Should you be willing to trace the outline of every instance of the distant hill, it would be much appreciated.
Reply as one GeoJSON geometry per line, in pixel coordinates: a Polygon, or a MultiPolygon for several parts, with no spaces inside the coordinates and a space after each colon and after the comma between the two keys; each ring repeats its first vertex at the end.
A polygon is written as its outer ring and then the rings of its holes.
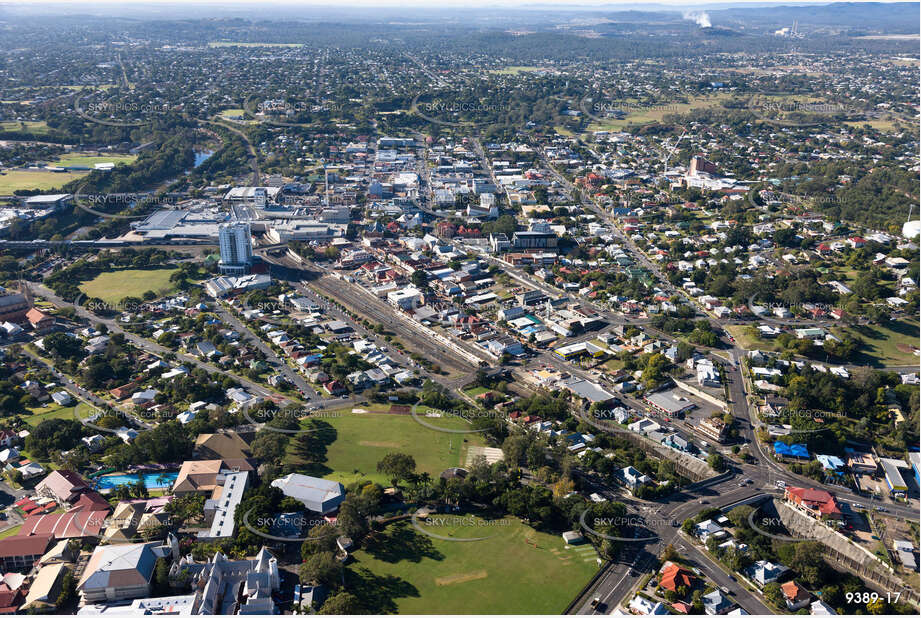
{"type": "Polygon", "coordinates": [[[708,11],[714,25],[727,22],[740,22],[766,29],[773,29],[790,26],[795,19],[802,28],[833,27],[891,34],[919,34],[919,19],[921,19],[921,4],[909,2],[889,3],[869,2],[865,3],[847,2],[822,5],[765,7],[757,8],[734,8],[708,11]]]}

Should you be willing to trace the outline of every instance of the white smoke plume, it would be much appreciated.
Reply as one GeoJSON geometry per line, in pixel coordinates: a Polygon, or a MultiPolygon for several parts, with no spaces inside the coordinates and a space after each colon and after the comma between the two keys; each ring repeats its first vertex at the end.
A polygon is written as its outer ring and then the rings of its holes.
{"type": "Polygon", "coordinates": [[[705,12],[684,12],[683,17],[684,19],[693,21],[702,28],[711,28],[712,24],[709,15],[705,12]]]}

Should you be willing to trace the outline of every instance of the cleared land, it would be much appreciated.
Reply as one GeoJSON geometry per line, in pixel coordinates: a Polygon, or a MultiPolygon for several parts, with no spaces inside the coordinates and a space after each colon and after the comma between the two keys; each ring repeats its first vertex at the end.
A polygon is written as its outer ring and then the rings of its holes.
{"type": "MultiPolygon", "coordinates": [[[[308,472],[348,484],[360,479],[368,479],[388,486],[391,481],[376,470],[377,463],[388,453],[397,452],[412,455],[417,464],[416,473],[427,472],[435,479],[447,468],[463,465],[468,445],[483,445],[482,438],[476,433],[458,434],[441,432],[422,425],[407,414],[390,414],[370,412],[365,414],[352,414],[352,407],[328,413],[318,420],[329,425],[329,429],[319,432],[321,441],[326,445],[325,461],[317,464],[306,464],[296,453],[296,440],[292,440],[287,459],[292,463],[304,465],[308,472]]],[[[454,417],[433,418],[424,416],[427,410],[421,406],[416,412],[424,422],[434,426],[452,429],[469,429],[470,425],[462,419],[454,417]]],[[[376,406],[379,411],[390,406],[376,406]]]]}
{"type": "Polygon", "coordinates": [[[89,297],[98,298],[111,304],[115,304],[125,297],[134,297],[141,298],[145,292],[152,291],[159,296],[167,294],[176,289],[170,281],[170,276],[179,270],[174,268],[164,268],[162,269],[128,269],[102,273],[92,280],[80,284],[81,291],[89,297]]]}
{"type": "Polygon", "coordinates": [[[418,614],[426,613],[465,614],[560,614],[598,568],[595,550],[589,545],[567,548],[559,536],[535,531],[515,518],[488,520],[463,514],[446,515],[443,523],[419,521],[421,529],[446,537],[461,538],[489,537],[479,541],[457,542],[435,538],[416,530],[408,520],[393,523],[366,546],[354,554],[346,574],[347,588],[372,607],[383,613],[418,614]],[[452,520],[465,522],[452,525],[452,520]]]}
{"type": "Polygon", "coordinates": [[[88,172],[55,172],[35,170],[6,170],[0,177],[0,194],[8,194],[18,190],[42,190],[59,189],[71,181],[85,176],[88,172]]]}

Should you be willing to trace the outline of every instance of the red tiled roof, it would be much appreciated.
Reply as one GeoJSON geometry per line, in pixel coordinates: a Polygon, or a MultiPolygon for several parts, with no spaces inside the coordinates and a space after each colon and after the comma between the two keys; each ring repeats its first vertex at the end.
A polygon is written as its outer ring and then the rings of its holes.
{"type": "Polygon", "coordinates": [[[38,310],[33,307],[26,314],[26,319],[33,325],[37,324],[43,321],[49,320],[53,320],[52,317],[38,310]]]}
{"type": "Polygon", "coordinates": [[[780,586],[785,596],[792,602],[803,599],[808,597],[808,593],[794,581],[792,580],[785,583],[780,586]]]}
{"type": "Polygon", "coordinates": [[[662,570],[662,576],[659,583],[661,587],[667,590],[676,591],[678,587],[683,586],[691,587],[693,576],[686,570],[676,564],[671,563],[662,570]]]}
{"type": "Polygon", "coordinates": [[[823,514],[829,515],[841,513],[834,496],[825,490],[795,487],[788,487],[787,492],[795,503],[801,504],[810,509],[818,511],[823,514]]]}

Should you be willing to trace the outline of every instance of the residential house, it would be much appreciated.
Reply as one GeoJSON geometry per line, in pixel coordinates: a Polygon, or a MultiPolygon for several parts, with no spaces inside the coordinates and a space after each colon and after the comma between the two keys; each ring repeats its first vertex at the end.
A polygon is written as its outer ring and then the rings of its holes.
{"type": "Polygon", "coordinates": [[[666,615],[670,613],[663,603],[655,602],[644,597],[637,595],[629,603],[628,608],[633,614],[640,615],[666,615]]]}
{"type": "Polygon", "coordinates": [[[810,608],[810,615],[837,615],[837,612],[830,606],[822,600],[819,599],[811,603],[810,608]]]}
{"type": "Polygon", "coordinates": [[[40,334],[50,331],[55,326],[55,318],[33,307],[26,314],[26,318],[35,333],[40,334]]]}
{"type": "Polygon", "coordinates": [[[730,600],[723,595],[720,590],[715,590],[701,597],[706,615],[722,615],[729,611],[733,604],[730,600]]]}
{"type": "Polygon", "coordinates": [[[694,533],[700,538],[702,542],[706,543],[711,536],[717,539],[725,538],[728,534],[722,527],[711,519],[709,519],[694,525],[694,533]]]}
{"type": "Polygon", "coordinates": [[[73,398],[69,392],[63,390],[53,393],[51,396],[55,403],[56,403],[60,406],[70,406],[73,402],[73,398]]]}
{"type": "Polygon", "coordinates": [[[667,561],[660,571],[660,575],[659,586],[668,591],[676,592],[679,588],[683,587],[689,590],[693,587],[696,580],[695,576],[689,571],[681,566],[670,561],[667,561]]]}
{"type": "Polygon", "coordinates": [[[758,560],[743,571],[743,574],[762,588],[768,583],[776,582],[782,576],[790,570],[783,565],[763,560],[758,560]]]}
{"type": "Polygon", "coordinates": [[[627,486],[631,491],[635,491],[640,486],[650,483],[651,479],[646,475],[642,474],[631,466],[627,466],[617,472],[617,478],[627,486]]]}
{"type": "Polygon", "coordinates": [[[792,612],[801,609],[810,604],[811,595],[801,586],[792,580],[784,583],[780,586],[782,591],[787,608],[792,612]]]}

